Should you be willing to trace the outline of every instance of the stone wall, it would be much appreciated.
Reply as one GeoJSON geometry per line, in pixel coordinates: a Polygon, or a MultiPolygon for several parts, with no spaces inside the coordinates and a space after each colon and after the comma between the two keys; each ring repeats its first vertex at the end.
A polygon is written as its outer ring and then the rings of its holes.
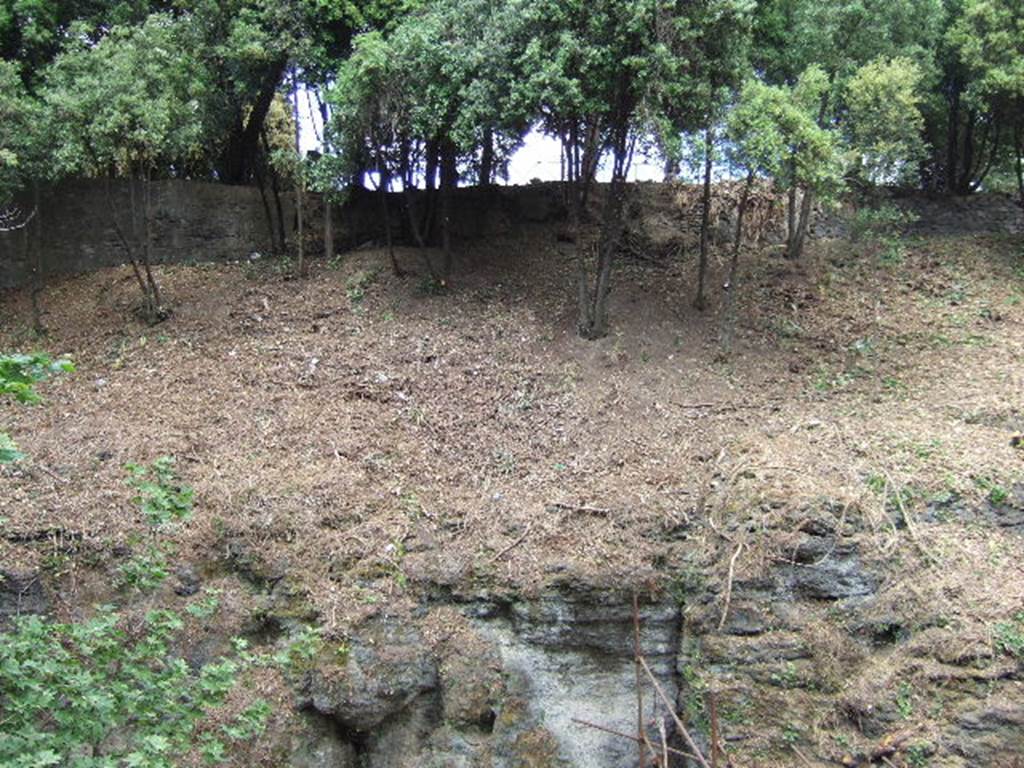
{"type": "MultiPolygon", "coordinates": [[[[253,251],[262,251],[268,247],[270,235],[259,193],[256,188],[181,181],[152,182],[152,253],[154,262],[214,261],[243,258],[253,251]]],[[[130,198],[128,184],[111,183],[108,195],[105,181],[81,180],[65,184],[43,198],[40,207],[43,271],[48,274],[73,274],[124,263],[125,253],[114,227],[114,217],[127,236],[131,237],[130,198]]],[[[26,284],[31,276],[31,255],[26,253],[25,232],[0,233],[0,289],[26,284]]],[[[287,211],[291,210],[290,201],[284,200],[287,211]]]]}
{"type": "MultiPolygon", "coordinates": [[[[258,188],[172,180],[152,183],[152,254],[155,263],[188,263],[246,259],[253,252],[267,253],[272,250],[270,228],[258,188]]],[[[125,182],[110,183],[109,197],[105,181],[81,180],[67,183],[43,198],[41,207],[43,271],[47,275],[74,274],[123,263],[126,255],[113,227],[114,215],[124,231],[130,235],[130,190],[125,182]]],[[[525,225],[556,220],[566,215],[559,183],[549,183],[515,187],[468,188],[456,190],[452,206],[453,230],[458,238],[468,239],[510,234],[525,225]]],[[[981,232],[1024,233],[1024,214],[1014,198],[990,193],[962,199],[905,196],[894,201],[918,215],[912,231],[918,234],[963,234],[981,232]]],[[[644,245],[669,253],[675,250],[668,245],[691,237],[699,217],[696,211],[680,213],[674,206],[672,188],[646,183],[634,188],[630,213],[643,230],[655,219],[657,233],[645,232],[644,245]]],[[[340,251],[383,239],[381,199],[371,191],[357,190],[333,216],[335,247],[340,251]]],[[[34,224],[28,237],[24,231],[0,234],[0,289],[26,285],[32,278],[30,243],[35,231],[34,224]]],[[[323,204],[318,195],[308,195],[306,231],[307,253],[322,256],[323,204]]],[[[392,231],[397,242],[412,243],[404,194],[389,194],[388,205],[392,231]]],[[[844,236],[849,212],[820,216],[812,232],[817,237],[844,236]]],[[[282,196],[286,236],[291,242],[294,236],[295,218],[291,195],[282,196]]],[[[727,243],[734,227],[731,211],[725,211],[716,228],[716,239],[727,243]]],[[[426,209],[423,192],[417,192],[413,204],[419,217],[426,209]]],[[[599,206],[600,188],[593,204],[599,206]]]]}
{"type": "MultiPolygon", "coordinates": [[[[258,188],[172,180],[152,183],[152,260],[156,263],[190,263],[245,259],[252,253],[272,251],[270,228],[258,188]]],[[[127,259],[114,226],[114,216],[127,237],[131,237],[130,193],[127,182],[109,183],[98,180],[80,180],[66,183],[43,198],[40,206],[42,237],[43,272],[47,275],[75,274],[124,263],[127,259]]],[[[545,221],[560,214],[558,186],[549,184],[517,188],[458,189],[453,198],[453,227],[460,237],[469,238],[508,233],[525,221],[545,221]]],[[[333,216],[336,246],[340,251],[382,238],[380,200],[373,192],[357,191],[333,216]]],[[[27,232],[0,233],[0,289],[26,285],[32,278],[31,238],[35,237],[34,223],[27,232]]],[[[309,254],[322,255],[323,205],[319,196],[310,194],[307,201],[306,240],[309,254]]],[[[398,241],[411,242],[403,194],[390,194],[389,206],[393,232],[398,241]]],[[[284,195],[282,199],[286,237],[291,240],[296,226],[292,196],[284,195]]],[[[421,192],[416,207],[425,210],[421,192]]]]}

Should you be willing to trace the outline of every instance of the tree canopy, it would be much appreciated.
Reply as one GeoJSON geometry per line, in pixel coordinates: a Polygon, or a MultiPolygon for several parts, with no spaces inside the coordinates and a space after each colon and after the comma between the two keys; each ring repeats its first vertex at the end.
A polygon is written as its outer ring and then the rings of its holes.
{"type": "MultiPolygon", "coordinates": [[[[351,185],[424,192],[408,196],[408,223],[420,244],[444,243],[445,267],[433,277],[444,283],[451,266],[449,222],[452,191],[461,184],[492,184],[529,131],[538,130],[558,140],[575,213],[582,216],[600,166],[621,185],[637,151],[660,152],[671,177],[686,154],[704,176],[704,212],[710,209],[712,168],[724,156],[753,174],[768,177],[790,196],[790,255],[798,258],[811,208],[847,184],[902,184],[963,195],[1013,177],[1024,202],[1024,23],[1020,0],[861,0],[854,2],[795,0],[570,0],[377,0],[363,4],[340,0],[102,1],[3,0],[0,14],[0,199],[65,175],[174,177],[260,185],[270,217],[267,183],[278,196],[285,175],[299,174],[334,201],[351,185]],[[292,141],[273,134],[292,131],[306,97],[325,125],[318,161],[272,162],[292,141]],[[292,118],[271,118],[286,96],[292,118]]],[[[594,266],[593,282],[580,278],[581,329],[589,336],[604,333],[603,302],[611,267],[603,255],[594,266]]],[[[598,254],[615,252],[619,193],[610,195],[598,254]]],[[[703,303],[704,237],[697,306],[703,303]]]]}

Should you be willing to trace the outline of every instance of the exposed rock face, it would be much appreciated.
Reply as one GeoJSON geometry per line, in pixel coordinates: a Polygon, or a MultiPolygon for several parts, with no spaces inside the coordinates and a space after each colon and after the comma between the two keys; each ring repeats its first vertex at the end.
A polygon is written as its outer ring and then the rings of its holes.
{"type": "MultiPolygon", "coordinates": [[[[445,621],[433,623],[429,640],[406,619],[377,617],[360,630],[343,665],[317,667],[310,674],[299,703],[333,719],[357,746],[363,768],[403,768],[423,765],[516,767],[616,768],[632,760],[636,748],[628,741],[580,724],[574,718],[625,732],[635,730],[636,702],[632,603],[621,595],[551,592],[532,602],[473,602],[448,610],[445,621]]],[[[642,606],[641,615],[641,646],[670,700],[677,695],[674,666],[679,610],[672,602],[642,606]]],[[[648,689],[645,702],[651,717],[667,717],[666,709],[648,689]]]]}
{"type": "Polygon", "coordinates": [[[344,729],[360,733],[367,733],[406,709],[419,695],[436,689],[438,681],[436,667],[422,638],[413,626],[404,621],[384,618],[375,620],[363,629],[353,644],[343,665],[319,664],[309,674],[301,704],[335,719],[344,729]]]}

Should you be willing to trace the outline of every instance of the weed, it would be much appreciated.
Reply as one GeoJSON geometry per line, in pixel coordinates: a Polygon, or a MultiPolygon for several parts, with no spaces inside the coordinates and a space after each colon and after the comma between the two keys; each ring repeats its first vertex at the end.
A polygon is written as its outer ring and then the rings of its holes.
{"type": "Polygon", "coordinates": [[[263,731],[271,708],[260,700],[218,730],[201,732],[200,727],[211,711],[223,703],[252,658],[240,652],[207,664],[195,674],[186,662],[171,652],[184,625],[180,618],[171,611],[150,611],[142,623],[129,629],[113,608],[105,607],[93,619],[82,623],[64,624],[36,616],[17,619],[10,634],[0,634],[0,687],[17,706],[6,708],[0,724],[0,764],[14,766],[95,765],[175,766],[195,744],[215,763],[227,758],[228,743],[249,740],[263,731]],[[86,757],[102,744],[106,746],[100,763],[86,757]]]}
{"type": "Polygon", "coordinates": [[[889,376],[882,379],[882,383],[883,387],[891,391],[900,395],[905,395],[907,391],[907,386],[897,378],[889,376]]]}
{"type": "Polygon", "coordinates": [[[9,435],[4,432],[0,432],[0,465],[16,463],[24,458],[24,454],[19,451],[17,445],[9,435]]]}
{"type": "Polygon", "coordinates": [[[790,661],[785,664],[781,671],[773,672],[770,677],[771,682],[777,686],[786,689],[791,689],[799,687],[800,683],[797,669],[794,663],[790,661]]]}
{"type": "Polygon", "coordinates": [[[128,484],[139,493],[133,500],[138,505],[146,522],[154,529],[191,518],[194,492],[189,486],[179,483],[174,468],[175,461],[173,457],[165,456],[156,460],[150,465],[129,464],[125,466],[129,474],[128,484]]]}
{"type": "Polygon", "coordinates": [[[907,750],[907,765],[911,768],[926,768],[929,763],[929,756],[932,750],[930,745],[926,743],[918,743],[909,746],[907,750]]]}
{"type": "Polygon", "coordinates": [[[999,651],[1018,658],[1024,658],[1024,611],[1019,611],[1010,620],[998,623],[995,627],[994,633],[995,639],[995,647],[999,651]]]}
{"type": "Polygon", "coordinates": [[[0,395],[10,395],[21,403],[39,403],[42,399],[35,391],[35,384],[48,378],[51,374],[63,372],[74,372],[74,366],[69,360],[62,358],[55,360],[44,354],[36,353],[31,355],[19,354],[10,354],[0,355],[0,395]]]}
{"type": "Polygon", "coordinates": [[[797,725],[791,724],[787,724],[782,731],[782,738],[785,743],[789,745],[794,745],[800,742],[803,737],[801,730],[797,725]]]}
{"type": "Polygon", "coordinates": [[[939,439],[930,439],[927,443],[919,444],[911,444],[914,454],[921,459],[927,459],[933,456],[942,446],[942,441],[939,439]]]}
{"type": "Polygon", "coordinates": [[[343,641],[335,646],[334,653],[336,659],[339,665],[343,666],[347,664],[351,654],[351,644],[347,641],[343,641]]]}
{"type": "Polygon", "coordinates": [[[374,269],[361,269],[356,272],[346,280],[346,294],[350,302],[354,304],[360,303],[365,297],[368,289],[375,281],[379,272],[374,269]]]}
{"type": "Polygon", "coordinates": [[[987,498],[990,503],[995,506],[999,506],[1005,504],[1009,498],[1009,493],[1007,489],[992,478],[984,476],[974,478],[975,485],[979,488],[987,493],[987,498]]]}
{"type": "Polygon", "coordinates": [[[876,350],[876,342],[873,338],[868,337],[858,339],[851,345],[850,350],[855,353],[862,356],[869,356],[875,354],[876,350]]]}
{"type": "Polygon", "coordinates": [[[1001,486],[994,486],[989,490],[988,499],[993,505],[1003,505],[1007,500],[1009,495],[1007,490],[1001,486]]]}
{"type": "Polygon", "coordinates": [[[141,592],[148,592],[152,591],[161,585],[169,575],[170,569],[167,558],[166,548],[157,544],[150,544],[140,553],[134,555],[118,569],[120,579],[122,586],[133,588],[141,592]]]}
{"type": "Polygon", "coordinates": [[[752,720],[752,707],[751,702],[747,699],[741,699],[737,701],[723,703],[720,709],[722,721],[735,725],[742,725],[749,724],[752,720]]]}
{"type": "Polygon", "coordinates": [[[288,644],[272,656],[273,663],[294,674],[301,674],[312,668],[315,659],[323,647],[323,641],[320,628],[302,625],[289,640],[288,644]]]}
{"type": "Polygon", "coordinates": [[[443,295],[446,291],[446,285],[445,281],[436,278],[432,276],[425,276],[420,282],[419,287],[420,293],[430,296],[434,296],[443,295]]]}
{"type": "Polygon", "coordinates": [[[518,470],[518,461],[513,453],[506,451],[495,451],[493,455],[495,465],[498,473],[503,476],[508,477],[514,476],[518,470]]]}
{"type": "Polygon", "coordinates": [[[204,592],[203,596],[188,606],[186,610],[190,615],[198,619],[204,620],[210,618],[219,610],[221,590],[206,588],[204,592]]]}
{"type": "Polygon", "coordinates": [[[900,686],[895,698],[896,707],[901,719],[906,720],[910,719],[913,714],[913,689],[908,682],[903,682],[900,686]]]}

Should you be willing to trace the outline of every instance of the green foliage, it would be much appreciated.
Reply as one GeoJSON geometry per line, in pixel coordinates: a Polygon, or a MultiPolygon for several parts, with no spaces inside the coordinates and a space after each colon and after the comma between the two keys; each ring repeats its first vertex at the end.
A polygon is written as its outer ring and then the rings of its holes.
{"type": "Polygon", "coordinates": [[[34,390],[35,384],[48,378],[51,374],[74,371],[74,365],[64,357],[55,361],[45,354],[35,353],[33,354],[12,354],[0,355],[0,395],[10,395],[22,403],[38,403],[42,399],[34,390]]]}
{"type": "Polygon", "coordinates": [[[908,226],[916,220],[913,213],[904,210],[890,203],[883,203],[878,205],[858,208],[850,222],[849,237],[854,242],[871,241],[884,241],[897,236],[908,226]]]}
{"type": "Polygon", "coordinates": [[[194,493],[192,488],[181,483],[174,469],[175,461],[173,457],[164,456],[159,458],[148,466],[129,464],[125,467],[129,473],[128,484],[139,493],[133,500],[138,505],[147,524],[155,529],[189,519],[192,513],[194,493]]]}
{"type": "Polygon", "coordinates": [[[204,90],[207,80],[200,60],[190,54],[192,28],[183,20],[164,14],[152,14],[142,24],[114,26],[96,45],[79,28],[69,35],[65,47],[48,71],[42,95],[53,117],[54,165],[64,172],[103,175],[113,168],[129,176],[145,177],[159,161],[191,158],[202,152],[204,90]]]}
{"type": "MultiPolygon", "coordinates": [[[[20,403],[39,403],[42,399],[35,390],[35,385],[55,373],[72,372],[74,367],[70,360],[63,358],[55,360],[42,353],[32,354],[0,354],[0,396],[7,395],[12,396],[20,403]]],[[[0,465],[15,463],[25,458],[9,434],[0,430],[0,465]]]]}
{"type": "Polygon", "coordinates": [[[168,562],[166,548],[154,543],[148,545],[141,553],[137,553],[119,567],[120,580],[123,585],[142,592],[149,592],[160,586],[170,574],[170,567],[168,562]]]}
{"type": "Polygon", "coordinates": [[[362,301],[365,297],[367,291],[377,278],[377,271],[372,269],[361,269],[346,279],[346,294],[352,304],[356,304],[362,301]]]}
{"type": "Polygon", "coordinates": [[[4,432],[0,432],[0,465],[16,463],[24,458],[24,454],[19,451],[16,444],[8,434],[4,432]]]}
{"type": "Polygon", "coordinates": [[[925,150],[922,138],[924,120],[920,110],[921,97],[919,91],[922,74],[919,66],[910,59],[899,57],[891,59],[877,59],[861,67],[848,82],[846,90],[847,128],[855,160],[867,179],[875,183],[908,180],[918,171],[916,163],[923,158],[925,150]]]}
{"type": "Polygon", "coordinates": [[[220,598],[221,590],[208,588],[203,590],[203,596],[195,602],[186,607],[186,611],[192,616],[198,619],[204,620],[212,617],[218,610],[220,606],[220,598]]]}
{"type": "Polygon", "coordinates": [[[961,60],[974,78],[968,95],[977,103],[989,105],[997,110],[1013,110],[1012,121],[1019,125],[1024,121],[1024,31],[1021,20],[1024,16],[1020,0],[966,0],[963,5],[963,12],[948,33],[948,42],[957,52],[961,60]]]}
{"type": "Polygon", "coordinates": [[[223,761],[226,741],[244,741],[262,732],[270,709],[265,702],[256,702],[232,722],[223,726],[219,734],[204,733],[197,739],[203,721],[212,709],[222,704],[251,660],[242,654],[218,660],[193,673],[184,660],[169,653],[184,624],[170,611],[150,611],[141,626],[130,626],[110,607],[101,609],[93,619],[77,624],[56,623],[39,617],[21,618],[11,632],[0,637],[0,764],[14,768],[72,765],[78,768],[104,768],[117,765],[171,768],[198,743],[213,763],[223,761]]]}
{"type": "Polygon", "coordinates": [[[842,187],[843,163],[836,131],[820,126],[818,118],[828,85],[827,79],[821,69],[813,67],[805,71],[794,86],[773,86],[758,80],[749,80],[742,90],[738,103],[728,118],[729,135],[734,147],[734,161],[746,169],[774,178],[785,188],[800,187],[826,199],[835,197],[842,187]]]}
{"type": "Polygon", "coordinates": [[[995,648],[1001,652],[1019,658],[1024,658],[1024,610],[1017,613],[1009,620],[996,624],[994,632],[995,648]]]}

